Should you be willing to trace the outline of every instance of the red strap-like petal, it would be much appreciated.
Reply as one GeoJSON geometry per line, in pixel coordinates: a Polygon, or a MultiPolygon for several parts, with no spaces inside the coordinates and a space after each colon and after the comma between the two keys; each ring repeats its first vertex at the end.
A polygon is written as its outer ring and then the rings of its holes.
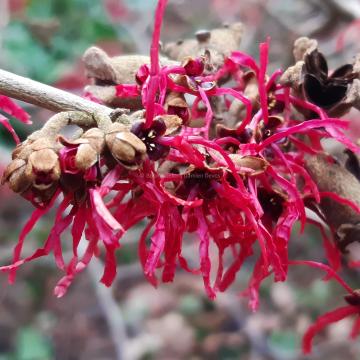
{"type": "MultiPolygon", "coordinates": [[[[54,203],[58,196],[58,194],[55,194],[48,206],[44,208],[34,210],[30,218],[25,225],[22,230],[19,236],[18,242],[14,250],[13,260],[13,264],[17,263],[20,259],[23,246],[25,238],[29,234],[40,218],[46,214],[52,207],[54,203]]],[[[8,278],[9,283],[14,283],[16,275],[16,268],[15,268],[9,272],[9,280],[8,278]]]]}
{"type": "Polygon", "coordinates": [[[302,345],[303,353],[307,354],[311,353],[312,349],[312,343],[314,338],[316,334],[320,332],[327,326],[331,324],[341,320],[351,315],[359,313],[359,308],[350,305],[348,306],[342,307],[332,311],[326,313],[318,318],[314,324],[309,327],[305,334],[303,338],[302,345]]]}
{"type": "Polygon", "coordinates": [[[19,106],[12,100],[6,96],[2,95],[0,95],[0,109],[19,120],[25,124],[29,124],[33,123],[30,121],[30,115],[19,106]]]}
{"type": "Polygon", "coordinates": [[[262,116],[265,124],[269,123],[268,122],[268,95],[266,89],[266,74],[268,62],[269,43],[269,39],[268,38],[267,42],[263,43],[260,44],[260,67],[258,75],[259,91],[260,101],[262,113],[262,116]]]}
{"type": "Polygon", "coordinates": [[[19,144],[20,142],[20,140],[16,132],[12,126],[11,125],[7,118],[0,114],[0,125],[1,123],[12,136],[16,144],[19,144]]]}
{"type": "Polygon", "coordinates": [[[200,241],[199,249],[200,263],[200,268],[202,273],[205,289],[209,298],[214,299],[216,295],[210,283],[211,261],[210,263],[209,250],[210,242],[207,224],[200,208],[197,208],[194,210],[198,220],[198,226],[197,233],[199,237],[200,241]]]}

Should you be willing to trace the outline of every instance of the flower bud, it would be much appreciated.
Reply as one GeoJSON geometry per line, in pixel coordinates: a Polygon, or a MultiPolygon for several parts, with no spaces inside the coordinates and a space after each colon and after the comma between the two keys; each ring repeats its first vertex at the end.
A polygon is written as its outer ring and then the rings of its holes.
{"type": "Polygon", "coordinates": [[[168,115],[176,115],[182,119],[185,126],[188,123],[190,119],[190,113],[188,105],[183,94],[175,92],[170,92],[167,96],[165,100],[165,109],[168,115]]]}
{"type": "Polygon", "coordinates": [[[88,169],[92,166],[97,162],[99,158],[99,154],[98,153],[90,144],[85,143],[79,145],[75,158],[75,163],[78,169],[82,171],[84,171],[88,169]]]}
{"type": "Polygon", "coordinates": [[[1,182],[2,186],[7,181],[11,190],[17,193],[21,193],[30,187],[32,183],[30,179],[25,175],[26,162],[22,159],[15,159],[7,166],[3,174],[1,182]]]}
{"type": "Polygon", "coordinates": [[[103,131],[97,128],[92,128],[84,133],[80,138],[70,141],[60,136],[59,141],[66,147],[60,151],[60,157],[61,167],[63,172],[73,174],[87,170],[97,162],[101,153],[103,152],[105,145],[105,139],[103,131]]]}
{"type": "Polygon", "coordinates": [[[61,172],[60,171],[59,157],[53,147],[53,143],[49,140],[45,138],[41,138],[34,141],[25,141],[16,148],[13,153],[13,160],[8,166],[3,174],[2,183],[8,182],[11,189],[15,192],[21,193],[21,195],[33,202],[37,206],[45,205],[56,191],[61,172]]]}
{"type": "Polygon", "coordinates": [[[13,151],[12,154],[12,160],[14,160],[18,158],[25,159],[29,155],[31,150],[29,145],[33,142],[28,139],[23,142],[18,144],[17,145],[13,151]]]}
{"type": "Polygon", "coordinates": [[[82,139],[86,139],[94,150],[100,153],[104,150],[105,144],[104,132],[98,128],[92,128],[85,132],[81,137],[82,139]]]}
{"type": "Polygon", "coordinates": [[[57,154],[54,150],[49,148],[45,148],[32,152],[28,159],[28,161],[25,170],[25,175],[33,180],[33,186],[39,190],[46,190],[59,180],[61,172],[60,167],[59,158],[57,154]]]}
{"type": "Polygon", "coordinates": [[[146,147],[144,143],[135,135],[131,132],[124,126],[118,123],[114,123],[105,137],[106,144],[114,158],[121,163],[126,167],[130,169],[137,169],[144,158],[146,153],[146,147]]]}

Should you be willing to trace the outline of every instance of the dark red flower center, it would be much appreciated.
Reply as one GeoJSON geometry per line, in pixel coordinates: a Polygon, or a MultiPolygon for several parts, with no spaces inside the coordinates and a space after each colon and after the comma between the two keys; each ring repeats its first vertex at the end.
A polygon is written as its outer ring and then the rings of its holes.
{"type": "Polygon", "coordinates": [[[187,107],[175,106],[169,105],[168,108],[167,113],[170,115],[176,115],[182,119],[185,126],[186,125],[187,125],[189,121],[190,117],[189,111],[187,107]]]}
{"type": "Polygon", "coordinates": [[[204,69],[204,60],[201,58],[198,58],[194,59],[189,59],[184,66],[185,71],[188,76],[199,76],[203,73],[204,69]]]}
{"type": "Polygon", "coordinates": [[[145,128],[145,122],[138,122],[134,123],[130,131],[135,135],[141,140],[142,140],[145,145],[147,149],[147,153],[150,159],[154,161],[159,159],[164,156],[166,156],[169,150],[169,147],[161,144],[156,141],[158,137],[163,136],[166,130],[166,125],[162,119],[154,119],[154,120],[150,128],[145,128]]]}
{"type": "Polygon", "coordinates": [[[51,174],[47,172],[39,171],[34,171],[36,178],[34,183],[39,186],[40,185],[49,185],[53,183],[53,180],[51,174]]]}
{"type": "Polygon", "coordinates": [[[185,174],[184,175],[183,187],[179,189],[180,195],[186,198],[190,193],[193,189],[197,189],[197,193],[201,198],[206,199],[213,199],[216,195],[216,191],[213,186],[213,181],[217,182],[220,181],[223,175],[221,170],[196,169],[196,170],[190,172],[185,174]]]}

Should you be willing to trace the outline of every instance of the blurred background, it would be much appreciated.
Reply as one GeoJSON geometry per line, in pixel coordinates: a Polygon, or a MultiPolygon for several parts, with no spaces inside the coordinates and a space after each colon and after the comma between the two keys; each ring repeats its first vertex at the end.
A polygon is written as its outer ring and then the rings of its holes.
{"type": "MultiPolygon", "coordinates": [[[[101,263],[95,261],[76,280],[65,297],[59,300],[53,296],[53,288],[60,276],[50,258],[27,264],[19,270],[16,285],[9,286],[5,275],[0,275],[0,360],[44,360],[48,359],[71,360],[199,359],[290,360],[301,359],[301,335],[315,317],[341,304],[343,292],[336,284],[321,281],[322,273],[300,267],[291,269],[288,282],[275,284],[267,281],[261,289],[262,299],[259,311],[253,315],[248,309],[246,300],[239,296],[247,283],[252,264],[247,263],[233,286],[214,301],[209,301],[204,294],[201,278],[179,272],[173,285],[161,285],[156,291],[144,279],[137,258],[137,239],[140,232],[136,228],[125,236],[119,256],[118,276],[112,289],[107,289],[97,281],[101,276],[101,263]]],[[[80,94],[86,82],[80,57],[88,47],[95,44],[112,54],[147,53],[150,46],[155,0],[0,0],[0,67],[45,83],[80,94]]],[[[360,0],[169,0],[162,35],[163,42],[189,37],[197,30],[215,27],[225,22],[242,21],[247,26],[241,49],[257,57],[258,43],[271,36],[270,68],[274,69],[292,64],[292,43],[298,36],[316,37],[332,68],[350,61],[360,49],[358,36],[360,29],[360,0]]],[[[32,210],[32,206],[18,196],[11,194],[6,187],[0,187],[0,264],[9,264],[20,230],[32,210]]],[[[352,325],[346,320],[331,327],[315,340],[318,344],[310,360],[360,359],[360,344],[346,339],[352,325]]],[[[291,251],[291,257],[324,260],[319,229],[308,227],[302,237],[295,228],[291,251]]],[[[44,218],[27,239],[24,254],[29,254],[44,241],[52,225],[53,213],[44,218]]],[[[22,138],[43,123],[51,113],[23,103],[25,109],[32,115],[34,126],[26,128],[13,123],[22,138]]],[[[7,163],[14,143],[5,132],[0,132],[0,170],[7,163]]],[[[343,275],[355,289],[360,286],[358,272],[344,270],[343,275]]],[[[357,113],[349,115],[354,119],[353,137],[360,137],[357,113]]]]}

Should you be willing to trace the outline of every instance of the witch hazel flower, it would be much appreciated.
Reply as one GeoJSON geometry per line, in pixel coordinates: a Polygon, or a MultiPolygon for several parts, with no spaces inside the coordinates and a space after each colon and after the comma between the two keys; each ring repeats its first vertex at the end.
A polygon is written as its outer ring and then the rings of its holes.
{"type": "Polygon", "coordinates": [[[166,126],[164,120],[160,117],[153,119],[151,127],[145,129],[146,123],[144,122],[138,122],[134,123],[130,131],[139,138],[145,144],[148,156],[151,160],[155,161],[165,156],[169,149],[169,148],[156,141],[161,135],[165,134],[166,130],[166,126]]]}
{"type": "MultiPolygon", "coordinates": [[[[124,232],[123,228],[113,217],[102,200],[112,189],[114,178],[113,173],[116,169],[117,159],[109,158],[109,152],[114,150],[114,144],[106,137],[111,131],[110,125],[106,134],[99,128],[93,128],[85,132],[82,136],[75,140],[68,140],[60,136],[57,143],[50,139],[46,128],[33,135],[33,139],[18,146],[13,155],[14,159],[4,174],[4,179],[14,186],[28,180],[31,191],[38,190],[41,195],[42,203],[34,201],[35,205],[39,207],[25,226],[14,254],[13,264],[0,269],[9,273],[10,280],[14,279],[17,268],[22,264],[53,252],[57,266],[67,273],[55,290],[56,296],[62,296],[76,274],[84,269],[93,256],[97,255],[99,250],[98,245],[100,238],[104,246],[107,259],[104,270],[103,282],[110,286],[116,272],[114,253],[119,246],[119,240],[124,232]],[[56,214],[56,221],[44,245],[28,258],[20,259],[21,251],[25,237],[32,229],[40,218],[53,206],[55,201],[60,199],[60,191],[63,195],[56,214]],[[73,237],[73,258],[67,267],[64,262],[60,237],[70,226],[73,237]],[[89,243],[88,248],[82,260],[78,257],[77,248],[84,232],[89,243]],[[19,161],[23,161],[25,168],[21,174],[22,168],[16,167],[19,161]],[[45,198],[51,189],[51,195],[45,198]],[[29,170],[33,177],[29,178],[29,170]]],[[[83,118],[77,119],[79,123],[91,123],[94,118],[85,114],[83,118]]],[[[59,117],[75,120],[78,114],[66,113],[59,117]]],[[[17,188],[24,197],[28,196],[28,189],[17,188]]],[[[103,118],[99,118],[98,125],[102,128],[106,128],[103,118]]],[[[122,153],[126,153],[128,144],[125,142],[122,153]]],[[[115,145],[118,154],[122,145],[115,145]]],[[[136,137],[138,143],[145,147],[141,140],[136,137]]],[[[47,128],[54,129],[56,123],[54,123],[47,128]]],[[[127,131],[131,137],[135,137],[131,132],[127,131]]],[[[107,122],[112,124],[109,117],[107,122]]],[[[121,131],[126,132],[123,127],[121,131]]]]}
{"type": "MultiPolygon", "coordinates": [[[[53,251],[58,268],[66,273],[55,288],[55,294],[60,297],[64,295],[77,274],[84,270],[93,256],[98,256],[101,243],[105,252],[104,274],[101,281],[106,285],[110,286],[116,274],[115,252],[120,246],[119,240],[125,232],[124,228],[115,218],[103,200],[111,192],[118,192],[113,200],[116,205],[131,189],[138,187],[137,183],[128,183],[125,187],[125,193],[121,192],[122,186],[117,182],[130,178],[130,173],[139,169],[149,147],[148,156],[152,156],[152,145],[158,136],[175,131],[181,124],[181,119],[175,116],[166,116],[155,120],[153,126],[148,130],[142,130],[145,120],[133,125],[133,131],[138,130],[139,139],[128,126],[117,122],[113,123],[109,117],[85,115],[77,119],[78,114],[66,113],[61,116],[87,126],[96,119],[96,123],[99,127],[88,130],[75,140],[69,140],[60,135],[57,139],[58,153],[56,157],[60,174],[52,195],[42,204],[34,203],[39,207],[25,226],[18,243],[12,265],[1,267],[2,271],[9,272],[9,280],[13,281],[17,268],[27,262],[49,254],[53,251]],[[45,244],[32,255],[24,259],[20,259],[21,251],[25,237],[30,232],[37,222],[62,196],[56,215],[56,221],[45,244]],[[61,235],[70,227],[73,240],[73,257],[69,263],[65,264],[62,254],[61,235]],[[81,258],[78,254],[78,246],[84,234],[88,242],[87,249],[81,258]]],[[[29,158],[37,155],[49,158],[48,148],[33,147],[40,141],[45,142],[44,136],[49,134],[44,129],[32,137],[41,137],[37,140],[20,145],[21,150],[17,149],[14,155],[22,159],[22,153],[30,154],[29,158]]],[[[10,168],[14,167],[17,163],[16,157],[10,168]]],[[[52,123],[51,129],[57,127],[52,123]]],[[[53,145],[54,153],[57,146],[53,145]]]]}
{"type": "Polygon", "coordinates": [[[20,259],[21,251],[25,237],[32,229],[38,220],[53,207],[55,200],[59,198],[59,190],[45,207],[35,210],[32,216],[24,228],[15,251],[12,265],[0,267],[0,271],[9,272],[9,281],[13,281],[16,271],[22,264],[53,253],[59,269],[66,272],[66,276],[61,279],[54,292],[58,297],[63,296],[76,274],[80,272],[86,267],[93,256],[99,256],[99,241],[103,243],[106,258],[103,277],[101,281],[109,287],[112,282],[116,273],[115,251],[119,246],[119,240],[124,232],[123,228],[115,219],[104,204],[103,198],[112,188],[113,176],[111,172],[99,182],[102,177],[94,167],[87,170],[74,173],[74,167],[68,167],[68,162],[64,158],[65,172],[71,170],[67,174],[74,177],[63,180],[73,187],[62,184],[61,188],[64,193],[63,199],[60,204],[56,213],[55,223],[43,247],[37,250],[30,256],[24,259],[20,259]],[[73,257],[66,267],[62,254],[61,236],[70,226],[73,239],[73,257]],[[83,256],[79,257],[77,250],[82,237],[84,232],[88,243],[87,248],[83,256]]]}

